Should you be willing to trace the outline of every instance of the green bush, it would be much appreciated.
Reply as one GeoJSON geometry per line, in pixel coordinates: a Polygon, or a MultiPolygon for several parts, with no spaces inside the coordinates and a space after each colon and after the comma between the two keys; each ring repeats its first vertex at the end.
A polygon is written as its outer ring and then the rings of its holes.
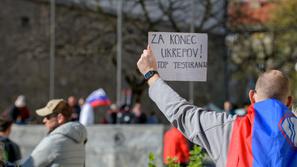
{"type": "Polygon", "coordinates": [[[175,157],[173,158],[167,157],[167,161],[168,163],[167,167],[180,167],[180,165],[177,161],[177,158],[175,157]]]}
{"type": "Polygon", "coordinates": [[[190,161],[188,167],[202,167],[202,163],[203,159],[205,156],[205,154],[199,146],[195,145],[193,149],[193,150],[190,151],[190,161]]]}
{"type": "MultiPolygon", "coordinates": [[[[202,167],[202,163],[203,159],[205,156],[205,154],[199,146],[195,145],[191,151],[190,152],[190,159],[188,167],[202,167]]],[[[176,158],[172,158],[168,157],[167,159],[168,163],[167,167],[180,167],[180,164],[178,163],[176,158]]],[[[155,157],[153,153],[150,153],[149,156],[149,162],[148,167],[156,167],[155,157]]]]}
{"type": "Polygon", "coordinates": [[[155,157],[153,153],[149,153],[149,162],[148,167],[156,167],[155,161],[155,157]]]}

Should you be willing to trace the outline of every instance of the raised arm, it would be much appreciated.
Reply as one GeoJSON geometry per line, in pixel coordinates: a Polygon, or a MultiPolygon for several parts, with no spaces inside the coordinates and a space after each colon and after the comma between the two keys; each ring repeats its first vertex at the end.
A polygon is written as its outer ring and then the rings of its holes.
{"type": "MultiPolygon", "coordinates": [[[[161,79],[159,75],[156,74],[148,80],[149,88],[149,92],[150,98],[154,101],[161,111],[171,123],[181,131],[188,139],[197,144],[198,144],[206,149],[211,157],[215,160],[219,157],[222,149],[226,150],[229,144],[229,138],[231,133],[232,127],[232,123],[236,117],[229,117],[224,113],[208,112],[203,109],[189,103],[188,101],[181,97],[161,79]]],[[[144,50],[137,64],[140,71],[143,75],[147,72],[151,70],[157,70],[157,66],[156,59],[153,54],[149,47],[145,50],[144,50]]]]}

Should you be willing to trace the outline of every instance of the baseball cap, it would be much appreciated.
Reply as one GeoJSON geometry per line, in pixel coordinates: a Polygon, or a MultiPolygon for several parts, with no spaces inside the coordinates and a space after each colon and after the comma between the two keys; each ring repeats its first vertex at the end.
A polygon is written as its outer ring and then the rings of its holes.
{"type": "Polygon", "coordinates": [[[36,110],[37,115],[38,115],[43,117],[51,114],[55,112],[54,111],[59,104],[63,102],[66,103],[63,99],[52,99],[54,100],[50,100],[45,107],[41,108],[36,110]]]}

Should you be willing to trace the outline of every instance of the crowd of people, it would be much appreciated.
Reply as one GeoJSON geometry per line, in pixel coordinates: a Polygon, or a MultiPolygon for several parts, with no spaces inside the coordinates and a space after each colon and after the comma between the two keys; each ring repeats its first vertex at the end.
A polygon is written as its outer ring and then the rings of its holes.
{"type": "MultiPolygon", "coordinates": [[[[143,111],[143,105],[139,102],[135,102],[135,105],[123,104],[119,107],[115,104],[109,104],[107,110],[105,106],[106,111],[104,111],[103,117],[96,119],[99,122],[95,122],[95,114],[97,107],[85,102],[84,98],[78,98],[74,96],[69,96],[67,99],[67,103],[71,109],[72,113],[71,117],[71,121],[77,121],[81,123],[86,126],[97,124],[155,124],[160,122],[157,117],[153,111],[149,113],[143,111]]],[[[14,123],[19,125],[32,124],[36,124],[36,120],[34,120],[33,113],[29,109],[26,102],[26,97],[23,95],[19,95],[12,106],[7,108],[1,115],[1,116],[10,120],[14,123]]],[[[245,115],[247,112],[247,105],[242,108],[236,108],[234,104],[229,101],[225,101],[222,109],[218,110],[218,112],[225,112],[229,115],[245,115]]],[[[204,107],[209,110],[214,110],[210,107],[206,106],[204,107]]]]}
{"type": "MultiPolygon", "coordinates": [[[[115,104],[110,104],[104,112],[103,117],[96,119],[99,122],[95,122],[95,112],[97,111],[98,107],[97,107],[85,102],[84,98],[80,98],[78,99],[74,96],[69,96],[67,99],[67,103],[71,109],[72,112],[71,117],[71,121],[77,121],[81,123],[86,126],[97,124],[153,124],[160,123],[154,112],[150,112],[148,116],[143,110],[142,103],[136,102],[133,106],[128,104],[123,104],[119,107],[115,104]]],[[[7,108],[1,115],[1,116],[10,120],[17,125],[34,124],[37,122],[34,119],[34,115],[29,109],[26,103],[26,97],[23,95],[19,95],[12,106],[7,108]]]]}

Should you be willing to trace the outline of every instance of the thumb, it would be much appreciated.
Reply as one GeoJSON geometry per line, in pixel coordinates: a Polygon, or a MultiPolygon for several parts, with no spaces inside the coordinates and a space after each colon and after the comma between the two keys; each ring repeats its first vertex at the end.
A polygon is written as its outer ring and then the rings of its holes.
{"type": "Polygon", "coordinates": [[[150,45],[149,46],[148,44],[147,49],[148,52],[151,56],[152,52],[150,45]]]}

